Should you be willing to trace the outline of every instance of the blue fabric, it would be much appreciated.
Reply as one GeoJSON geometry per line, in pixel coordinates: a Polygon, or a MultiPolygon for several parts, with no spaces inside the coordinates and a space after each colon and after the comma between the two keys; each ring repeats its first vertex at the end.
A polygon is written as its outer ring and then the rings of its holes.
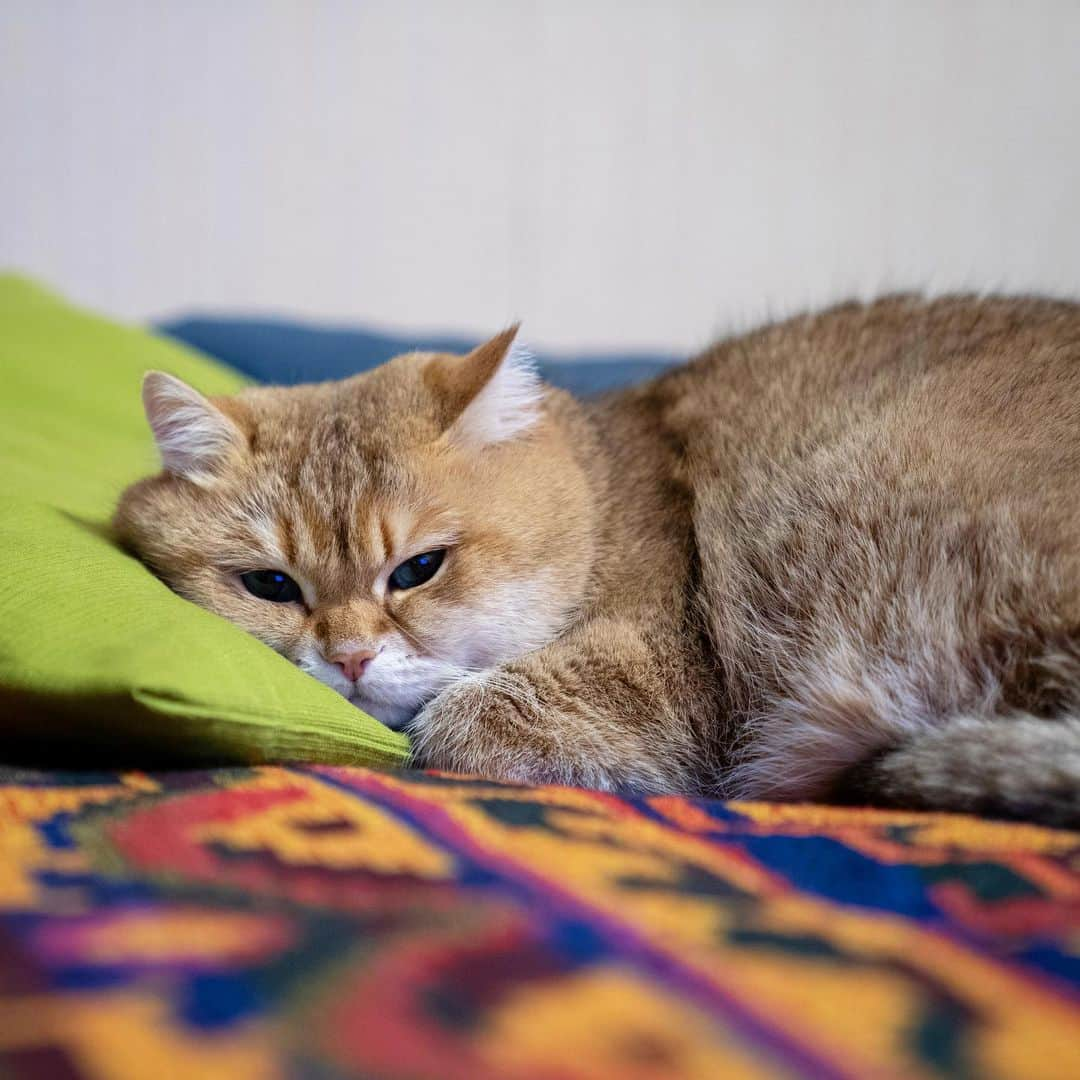
{"type": "MultiPolygon", "coordinates": [[[[203,317],[188,317],[161,323],[156,329],[217,359],[259,381],[284,385],[341,378],[369,369],[402,352],[421,350],[466,352],[479,342],[465,337],[385,334],[361,329],[316,327],[283,320],[203,317]]],[[[652,377],[680,359],[675,356],[629,354],[599,354],[587,356],[536,356],[542,376],[551,383],[581,396],[598,393],[652,377]]]]}

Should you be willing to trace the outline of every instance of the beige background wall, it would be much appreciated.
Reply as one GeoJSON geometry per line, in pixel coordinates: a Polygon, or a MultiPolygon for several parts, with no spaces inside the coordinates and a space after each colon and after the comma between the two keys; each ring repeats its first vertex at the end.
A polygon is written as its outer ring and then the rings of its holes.
{"type": "Polygon", "coordinates": [[[1080,294],[1080,4],[1074,2],[660,2],[316,2],[3,0],[0,4],[0,264],[38,274],[85,303],[137,320],[191,308],[272,312],[415,327],[490,329],[521,315],[530,339],[544,345],[618,344],[692,347],[724,327],[849,294],[899,286],[1040,289],[1080,294]]]}

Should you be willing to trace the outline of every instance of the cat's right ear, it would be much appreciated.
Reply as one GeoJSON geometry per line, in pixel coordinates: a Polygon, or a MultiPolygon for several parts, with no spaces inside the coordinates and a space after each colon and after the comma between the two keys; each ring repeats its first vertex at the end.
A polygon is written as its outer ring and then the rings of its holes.
{"type": "Polygon", "coordinates": [[[440,357],[429,375],[438,389],[450,421],[442,438],[462,446],[481,447],[514,439],[529,430],[540,417],[544,390],[529,353],[514,343],[519,327],[515,324],[464,356],[440,357]]]}
{"type": "Polygon", "coordinates": [[[143,377],[142,396],[146,417],[151,428],[166,471],[197,483],[208,480],[231,453],[243,445],[243,436],[236,424],[200,392],[174,376],[158,371],[150,371],[143,377]]]}

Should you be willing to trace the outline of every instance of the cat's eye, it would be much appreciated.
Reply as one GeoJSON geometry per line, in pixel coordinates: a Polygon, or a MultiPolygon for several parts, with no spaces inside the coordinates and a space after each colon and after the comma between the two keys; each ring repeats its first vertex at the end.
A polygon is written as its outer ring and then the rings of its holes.
{"type": "Polygon", "coordinates": [[[389,588],[400,590],[413,588],[423,584],[431,579],[439,569],[446,555],[445,548],[417,555],[398,566],[389,577],[389,588]]]}
{"type": "Polygon", "coordinates": [[[277,603],[301,602],[302,598],[301,590],[295,581],[282,572],[273,570],[253,570],[241,574],[239,578],[249,593],[262,600],[277,603]]]}

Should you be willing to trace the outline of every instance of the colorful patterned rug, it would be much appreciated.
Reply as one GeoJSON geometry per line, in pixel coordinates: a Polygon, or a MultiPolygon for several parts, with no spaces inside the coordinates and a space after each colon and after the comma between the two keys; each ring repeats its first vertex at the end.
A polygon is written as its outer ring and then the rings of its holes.
{"type": "Polygon", "coordinates": [[[454,778],[333,768],[263,769],[155,775],[0,773],[0,1076],[19,1078],[344,1077],[550,1080],[681,1077],[1066,1078],[1080,1076],[1080,835],[955,817],[761,804],[723,804],[677,798],[624,799],[582,790],[516,787],[454,778]]]}

